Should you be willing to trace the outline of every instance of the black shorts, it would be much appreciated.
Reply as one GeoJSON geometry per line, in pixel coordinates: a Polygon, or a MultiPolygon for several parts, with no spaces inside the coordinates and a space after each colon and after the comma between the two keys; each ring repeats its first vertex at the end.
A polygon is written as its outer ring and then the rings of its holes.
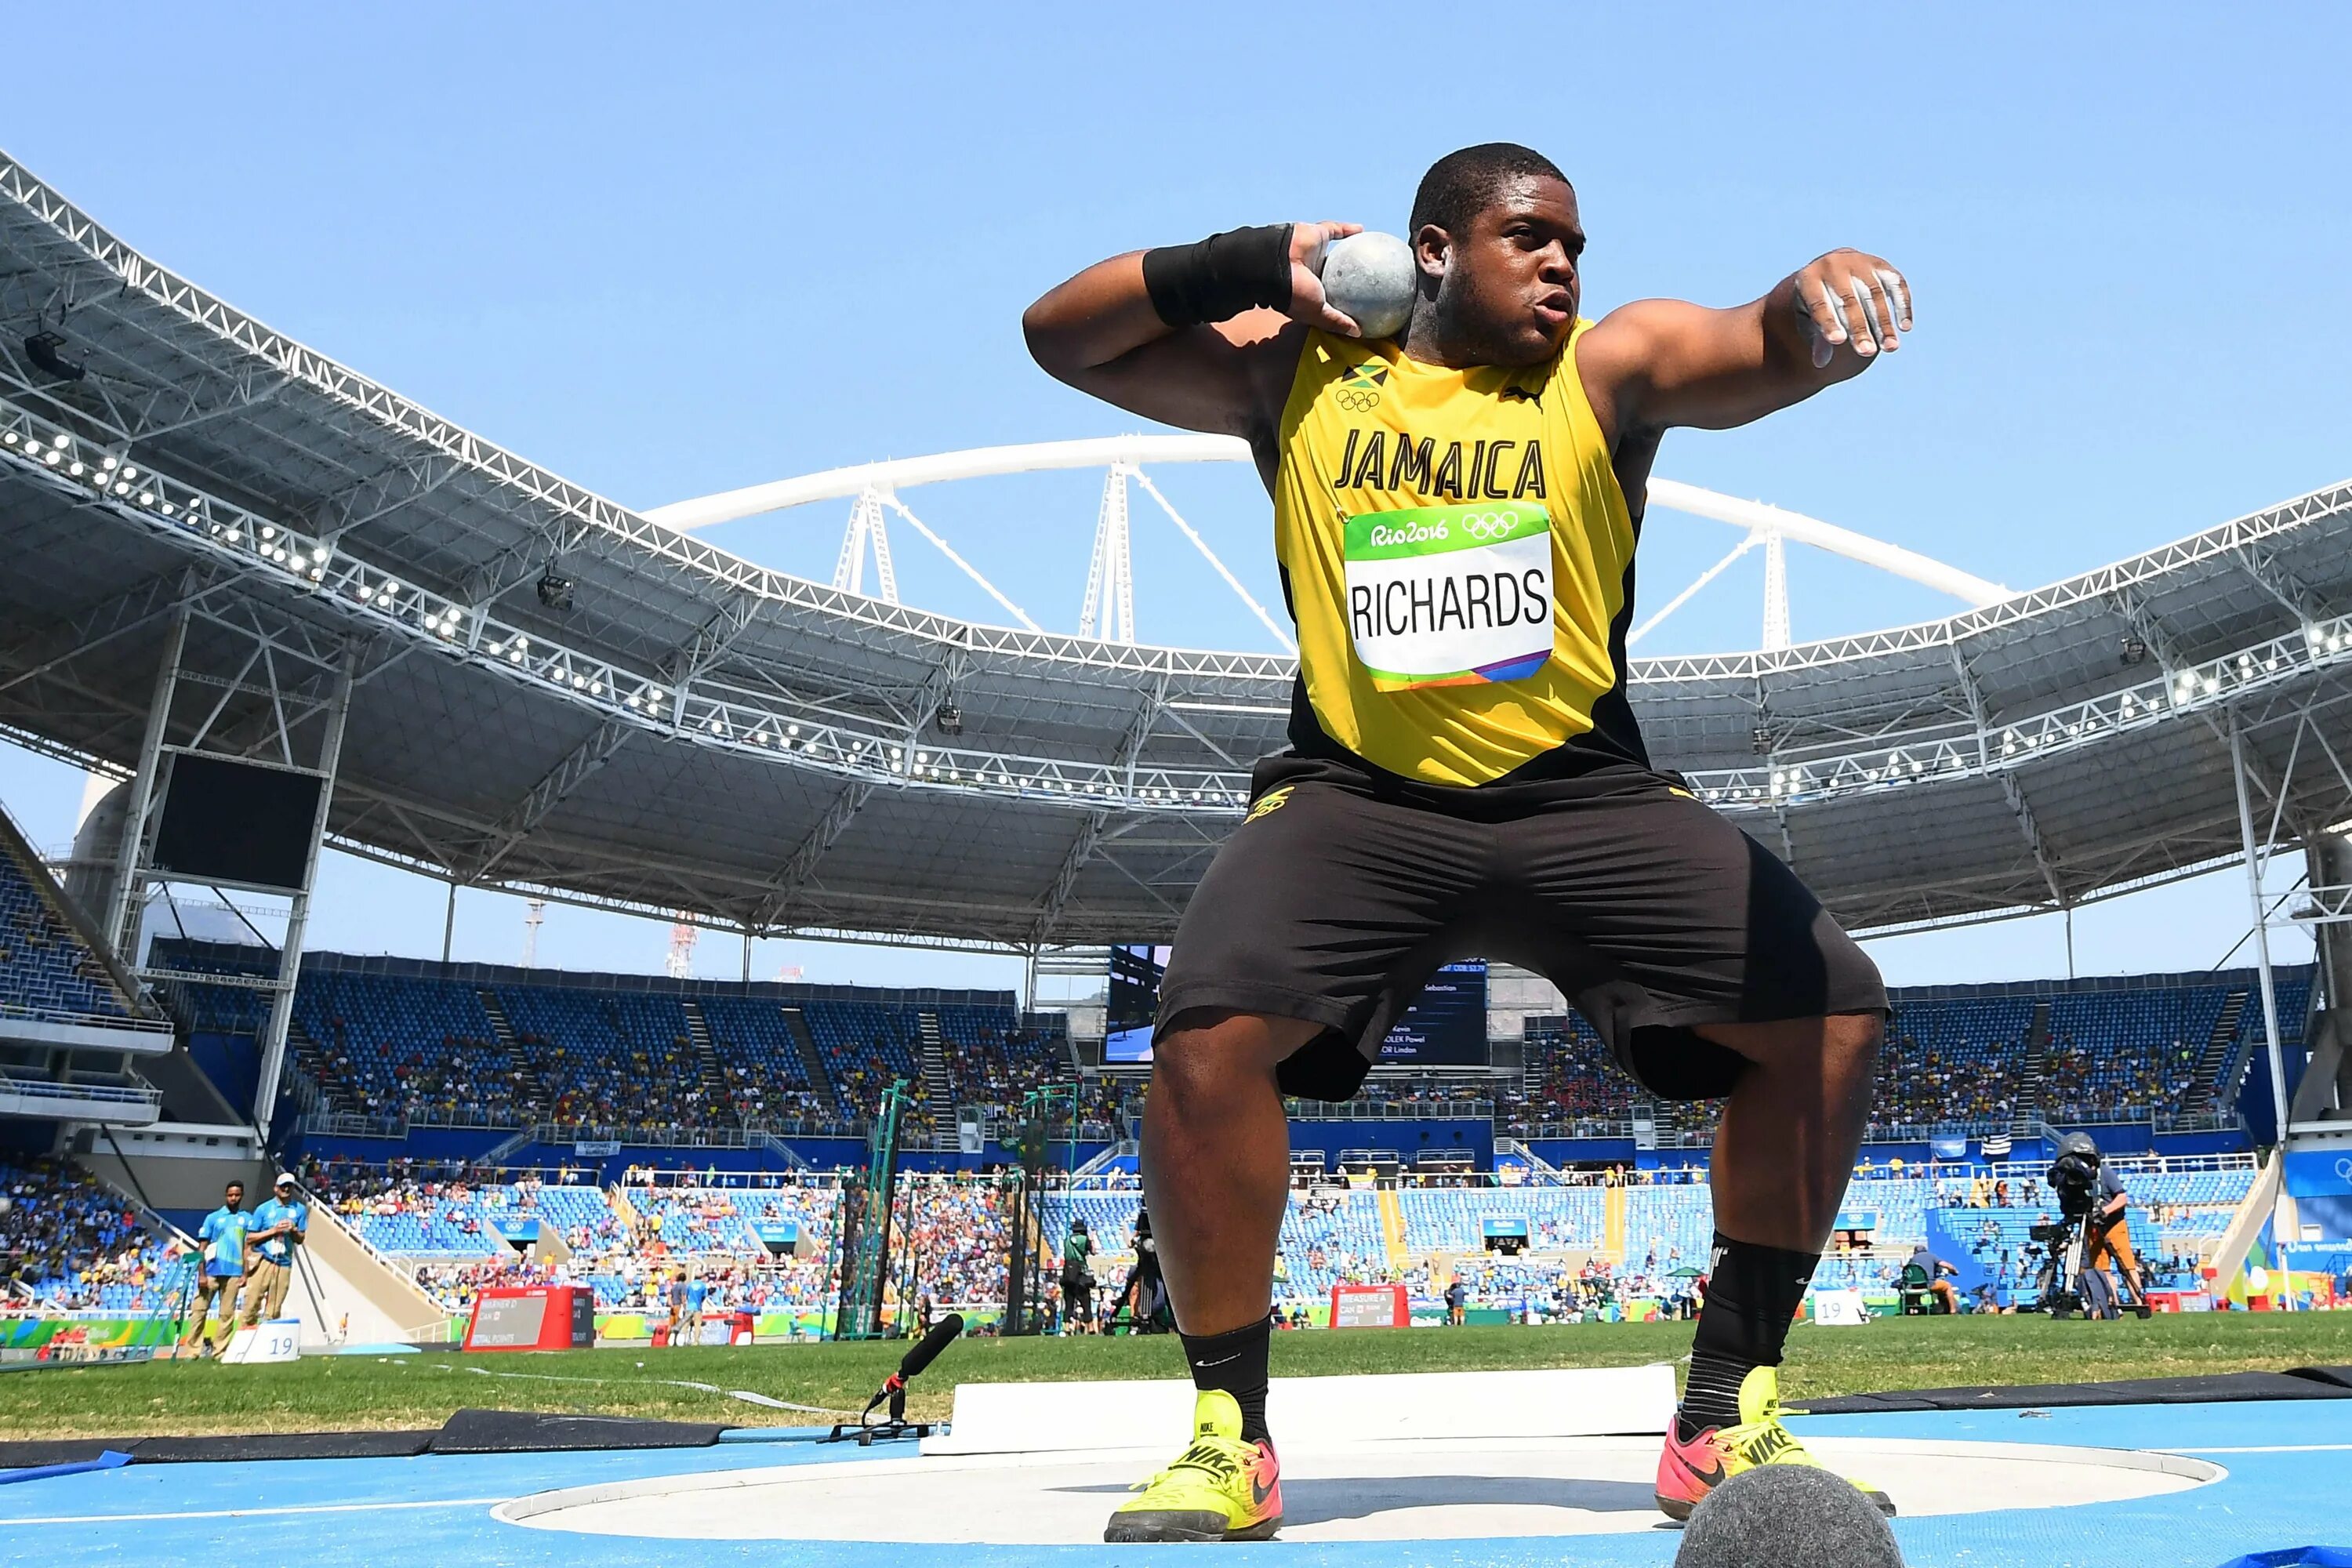
{"type": "Polygon", "coordinates": [[[1694,1100],[1729,1093],[1746,1060],[1694,1033],[1692,1026],[1885,1011],[1886,994],[1875,966],[1785,865],[1669,777],[1629,764],[1571,780],[1467,790],[1416,785],[1334,762],[1283,754],[1259,763],[1249,816],[1221,849],[1184,912],[1160,992],[1160,1030],[1201,1009],[1302,1018],[1326,1029],[1279,1067],[1285,1093],[1334,1101],[1357,1092],[1388,1031],[1440,963],[1475,956],[1515,963],[1548,977],[1593,1025],[1622,1067],[1660,1099],[1694,1100]]]}

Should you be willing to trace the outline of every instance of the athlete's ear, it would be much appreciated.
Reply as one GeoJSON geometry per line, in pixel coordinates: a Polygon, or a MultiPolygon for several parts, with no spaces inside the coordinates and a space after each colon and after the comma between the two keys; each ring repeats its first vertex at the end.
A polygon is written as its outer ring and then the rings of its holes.
{"type": "Polygon", "coordinates": [[[1413,234],[1412,247],[1416,263],[1422,277],[1433,280],[1442,280],[1448,269],[1452,239],[1446,230],[1434,224],[1424,224],[1413,234]]]}

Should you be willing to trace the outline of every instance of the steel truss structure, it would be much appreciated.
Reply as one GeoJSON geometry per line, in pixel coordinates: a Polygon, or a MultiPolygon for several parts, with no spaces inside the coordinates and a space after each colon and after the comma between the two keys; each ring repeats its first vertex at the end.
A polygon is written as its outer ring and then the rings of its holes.
{"type": "MultiPolygon", "coordinates": [[[[1014,946],[1165,939],[1213,850],[1243,813],[1252,760],[1282,745],[1294,665],[1287,655],[1183,649],[943,617],[856,590],[905,476],[802,486],[872,500],[860,550],[828,584],[773,572],[570,484],[264,326],[131,250],[17,164],[0,159],[0,731],[55,755],[121,776],[139,770],[174,625],[186,625],[179,679],[236,682],[257,647],[355,649],[328,841],[456,883],[698,921],[744,933],[881,933],[920,942],[1014,946]]],[[[1948,619],[1822,642],[1634,663],[1632,694],[1656,756],[1804,874],[1851,927],[1881,931],[2066,907],[2241,858],[2230,736],[2236,715],[2255,811],[2321,826],[2352,816],[2352,791],[2336,773],[2287,768],[2293,737],[2252,717],[2295,708],[2342,753],[2352,637],[2352,486],[2335,486],[2048,588],[1992,598],[1948,619]]],[[[1117,541],[1097,591],[1097,631],[1118,631],[1117,541]]],[[[154,745],[188,745],[194,720],[173,705],[154,745]]],[[[1769,532],[1807,542],[1802,520],[1780,513],[1769,532]]]]}

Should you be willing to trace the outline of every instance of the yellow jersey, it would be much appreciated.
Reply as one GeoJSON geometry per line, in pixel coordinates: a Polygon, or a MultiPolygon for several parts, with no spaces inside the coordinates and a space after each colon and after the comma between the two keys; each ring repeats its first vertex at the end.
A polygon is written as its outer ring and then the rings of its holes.
{"type": "Polygon", "coordinates": [[[1308,755],[1340,752],[1412,782],[1461,787],[1576,775],[1612,762],[1648,764],[1625,695],[1625,634],[1631,618],[1637,531],[1575,367],[1575,344],[1591,323],[1580,320],[1557,356],[1539,366],[1448,368],[1411,359],[1395,344],[1308,332],[1282,417],[1275,504],[1276,549],[1300,643],[1299,692],[1291,723],[1293,745],[1308,755]]]}

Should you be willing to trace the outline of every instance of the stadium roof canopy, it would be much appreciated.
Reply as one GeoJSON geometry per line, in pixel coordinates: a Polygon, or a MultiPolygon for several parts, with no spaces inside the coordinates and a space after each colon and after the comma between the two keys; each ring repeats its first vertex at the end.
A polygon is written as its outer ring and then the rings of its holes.
{"type": "MultiPolygon", "coordinates": [[[[351,657],[358,669],[330,830],[346,849],[457,879],[768,931],[823,930],[1018,944],[1163,938],[1244,800],[1249,761],[1280,744],[1293,667],[1287,656],[1155,647],[955,620],[769,570],[571,484],[266,327],[131,250],[22,168],[0,155],[0,728],[28,745],[119,773],[138,756],[167,629],[187,605],[185,668],[220,693],[216,730],[262,742],[283,715],[270,694],[351,657]],[[533,591],[551,572],[571,583],[568,609],[533,591]]],[[[2189,872],[2240,852],[2230,734],[2243,729],[2258,814],[2301,832],[2352,816],[2345,754],[2352,646],[2352,485],[2296,499],[2116,565],[1927,624],[1751,653],[1636,661],[1633,696],[1656,755],[1800,869],[1851,925],[1879,929],[2051,908],[2189,872]]]]}

